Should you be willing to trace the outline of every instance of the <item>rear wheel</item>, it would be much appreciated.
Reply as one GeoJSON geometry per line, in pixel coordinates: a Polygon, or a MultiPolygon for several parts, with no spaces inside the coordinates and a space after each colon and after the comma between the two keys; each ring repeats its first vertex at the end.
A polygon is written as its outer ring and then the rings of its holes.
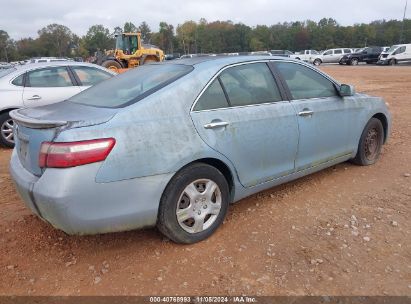
{"type": "Polygon", "coordinates": [[[319,59],[315,59],[313,63],[316,67],[317,66],[321,65],[322,61],[319,59]]]}
{"type": "Polygon", "coordinates": [[[112,70],[116,72],[118,72],[118,70],[124,68],[121,65],[121,64],[114,60],[107,60],[103,62],[102,66],[108,69],[112,70]]]}
{"type": "Polygon", "coordinates": [[[378,159],[380,155],[383,143],[384,137],[384,130],[382,124],[380,120],[376,118],[371,118],[365,127],[362,133],[358,147],[357,155],[355,157],[352,161],[355,164],[364,166],[374,164],[378,159]]]}
{"type": "Polygon", "coordinates": [[[178,243],[184,243],[188,244],[198,242],[207,238],[220,226],[223,221],[227,211],[229,203],[229,189],[228,184],[223,174],[215,168],[209,165],[202,163],[197,163],[183,169],[174,176],[165,190],[161,199],[157,225],[160,231],[169,238],[178,243]]]}
{"type": "Polygon", "coordinates": [[[1,114],[0,115],[0,146],[8,148],[12,148],[14,147],[14,143],[13,130],[14,123],[10,116],[8,112],[5,113],[1,114]]]}

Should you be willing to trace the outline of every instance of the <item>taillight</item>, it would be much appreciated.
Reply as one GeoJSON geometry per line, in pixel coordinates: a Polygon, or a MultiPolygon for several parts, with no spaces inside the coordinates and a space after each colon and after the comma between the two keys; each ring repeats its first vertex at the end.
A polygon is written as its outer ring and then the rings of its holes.
{"type": "Polygon", "coordinates": [[[43,142],[41,145],[39,157],[39,168],[65,168],[78,166],[102,161],[106,159],[116,142],[114,138],[109,138],[105,139],[99,139],[74,142],[43,142]]]}

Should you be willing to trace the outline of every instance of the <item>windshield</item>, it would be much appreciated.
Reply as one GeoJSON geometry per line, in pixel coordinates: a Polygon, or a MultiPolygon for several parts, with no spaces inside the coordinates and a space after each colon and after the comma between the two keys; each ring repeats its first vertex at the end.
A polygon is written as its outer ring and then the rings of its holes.
{"type": "Polygon", "coordinates": [[[390,47],[388,51],[385,52],[389,53],[394,52],[399,46],[400,45],[392,45],[394,46],[390,47]]]}
{"type": "Polygon", "coordinates": [[[5,76],[17,70],[18,69],[14,68],[10,67],[11,68],[1,69],[0,67],[0,78],[5,76]]]}
{"type": "Polygon", "coordinates": [[[140,100],[189,73],[193,70],[192,66],[176,64],[154,64],[150,65],[145,65],[116,76],[108,80],[102,82],[70,98],[69,101],[92,106],[113,108],[124,107],[134,103],[140,100]]]}

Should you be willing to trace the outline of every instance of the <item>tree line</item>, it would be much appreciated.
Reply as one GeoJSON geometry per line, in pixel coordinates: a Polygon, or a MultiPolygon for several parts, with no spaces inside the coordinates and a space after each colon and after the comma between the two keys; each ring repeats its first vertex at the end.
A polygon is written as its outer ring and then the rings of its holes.
{"type": "Polygon", "coordinates": [[[363,23],[347,26],[340,25],[333,18],[323,18],[318,23],[311,20],[279,23],[270,26],[262,25],[251,27],[242,23],[234,23],[230,21],[220,21],[208,22],[203,18],[199,22],[187,21],[176,27],[166,22],[160,22],[158,32],[153,32],[145,21],[138,26],[131,22],[126,22],[122,27],[118,26],[113,29],[109,29],[103,25],[92,25],[85,35],[81,37],[71,31],[67,26],[59,24],[51,24],[39,30],[37,38],[24,38],[17,40],[11,39],[6,31],[0,29],[0,61],[13,61],[42,56],[69,57],[84,57],[93,56],[97,50],[109,50],[115,47],[115,33],[140,31],[144,42],[156,45],[168,53],[219,53],[259,51],[277,49],[284,49],[295,51],[306,49],[312,49],[321,50],[338,47],[363,47],[368,45],[389,46],[399,43],[411,43],[411,18],[403,21],[393,20],[378,20],[367,24],[363,23]]]}

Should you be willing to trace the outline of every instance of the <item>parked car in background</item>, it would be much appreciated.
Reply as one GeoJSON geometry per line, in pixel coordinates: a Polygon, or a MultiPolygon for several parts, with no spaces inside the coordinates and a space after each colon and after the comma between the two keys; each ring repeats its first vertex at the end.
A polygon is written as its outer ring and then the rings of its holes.
{"type": "Polygon", "coordinates": [[[384,52],[382,52],[377,63],[377,64],[386,65],[393,65],[402,62],[411,61],[411,44],[401,44],[399,45],[395,45],[391,47],[388,51],[384,52]]]}
{"type": "Polygon", "coordinates": [[[290,55],[290,58],[300,60],[311,63],[317,66],[321,64],[322,62],[322,57],[320,53],[318,51],[314,50],[303,50],[303,51],[295,53],[296,54],[290,55]]]}
{"type": "Polygon", "coordinates": [[[3,69],[8,69],[13,67],[15,65],[10,63],[4,62],[0,62],[0,70],[3,69]]]}
{"type": "Polygon", "coordinates": [[[67,58],[49,57],[37,57],[35,58],[31,58],[29,61],[29,63],[40,63],[53,62],[68,61],[72,61],[72,60],[67,58]]]}
{"type": "Polygon", "coordinates": [[[267,56],[223,56],[196,58],[141,66],[97,85],[63,102],[38,108],[14,110],[11,114],[16,123],[16,145],[11,158],[11,175],[24,202],[36,214],[56,227],[70,234],[92,234],[128,230],[157,225],[160,231],[175,242],[192,243],[203,240],[212,234],[223,222],[229,204],[258,192],[351,159],[355,164],[368,165],[375,163],[390,132],[391,118],[385,103],[381,98],[356,93],[352,86],[339,83],[327,75],[304,62],[267,56]]]}
{"type": "Polygon", "coordinates": [[[367,63],[368,64],[375,63],[377,62],[379,57],[382,52],[382,47],[377,47],[373,46],[371,47],[367,47],[358,52],[356,52],[349,54],[343,56],[340,61],[341,64],[354,65],[358,65],[358,63],[363,62],[367,63]]]}
{"type": "Polygon", "coordinates": [[[64,100],[86,89],[95,84],[112,77],[115,73],[97,65],[64,61],[65,62],[36,63],[17,66],[4,70],[0,70],[0,146],[7,147],[14,147],[13,122],[9,115],[10,111],[18,108],[27,107],[35,107],[57,102],[64,100]]]}
{"type": "Polygon", "coordinates": [[[339,48],[335,49],[329,49],[325,51],[322,53],[322,57],[321,59],[323,63],[340,63],[341,58],[344,56],[344,55],[353,53],[353,50],[349,48],[339,48]]]}
{"type": "Polygon", "coordinates": [[[294,55],[294,53],[288,50],[271,50],[270,53],[274,56],[287,57],[291,57],[289,56],[294,55]]]}

